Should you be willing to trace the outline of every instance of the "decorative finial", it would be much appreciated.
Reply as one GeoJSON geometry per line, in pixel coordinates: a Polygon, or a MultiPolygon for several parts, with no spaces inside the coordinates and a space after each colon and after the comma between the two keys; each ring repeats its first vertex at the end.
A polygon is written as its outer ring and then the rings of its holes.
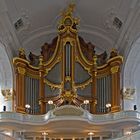
{"type": "Polygon", "coordinates": [[[69,4],[68,9],[62,11],[61,15],[63,18],[67,16],[72,16],[73,10],[74,12],[75,5],[76,4],[73,3],[69,4]]]}
{"type": "Polygon", "coordinates": [[[97,55],[94,55],[93,58],[93,64],[96,65],[97,65],[97,55]]]}
{"type": "Polygon", "coordinates": [[[43,57],[44,56],[40,55],[39,60],[39,64],[40,66],[43,65],[43,57]]]}
{"type": "Polygon", "coordinates": [[[19,57],[25,59],[26,59],[25,51],[24,48],[19,48],[19,57]]]}
{"type": "Polygon", "coordinates": [[[98,75],[97,74],[97,55],[94,55],[93,58],[93,68],[94,76],[98,75]]]}
{"type": "Polygon", "coordinates": [[[62,32],[66,29],[69,30],[69,26],[73,31],[76,31],[77,30],[76,25],[78,25],[79,21],[79,19],[77,18],[72,17],[73,11],[74,13],[75,4],[71,3],[72,4],[69,4],[68,8],[62,11],[64,12],[61,12],[61,15],[62,17],[59,23],[58,29],[61,33],[62,32]]]}

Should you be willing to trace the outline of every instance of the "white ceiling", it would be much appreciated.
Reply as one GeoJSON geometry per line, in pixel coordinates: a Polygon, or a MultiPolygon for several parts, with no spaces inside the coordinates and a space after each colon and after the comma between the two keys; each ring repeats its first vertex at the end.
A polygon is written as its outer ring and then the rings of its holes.
{"type": "Polygon", "coordinates": [[[59,20],[61,11],[65,9],[71,2],[75,3],[76,5],[74,16],[80,18],[79,32],[87,41],[91,41],[94,44],[101,50],[109,50],[114,47],[119,48],[119,44],[115,44],[124,36],[122,32],[126,32],[129,29],[123,29],[128,27],[124,25],[130,26],[132,21],[127,21],[130,17],[130,19],[135,15],[134,10],[137,6],[137,1],[135,0],[96,0],[57,0],[40,0],[42,1],[34,0],[5,0],[6,9],[7,15],[6,15],[11,25],[12,34],[15,34],[15,37],[18,43],[17,46],[16,51],[18,47],[23,47],[27,50],[31,50],[37,52],[36,50],[39,50],[41,45],[45,42],[50,42],[53,38],[53,37],[57,35],[57,24],[59,20]],[[14,24],[19,18],[23,18],[24,26],[17,31],[14,28],[14,24]],[[113,24],[114,17],[118,17],[122,21],[123,25],[120,29],[116,29],[116,28],[113,24]]]}

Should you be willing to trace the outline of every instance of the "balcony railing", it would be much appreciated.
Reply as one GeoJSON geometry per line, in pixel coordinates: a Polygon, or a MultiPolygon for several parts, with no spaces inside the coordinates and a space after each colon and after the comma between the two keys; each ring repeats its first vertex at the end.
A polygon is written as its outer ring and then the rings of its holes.
{"type": "MultiPolygon", "coordinates": [[[[91,114],[87,111],[80,108],[75,107],[67,105],[67,106],[60,108],[62,113],[58,115],[61,116],[65,116],[66,119],[70,120],[71,118],[74,119],[74,118],[78,119],[84,119],[84,120],[92,123],[96,122],[97,123],[107,123],[111,121],[118,121],[122,119],[128,121],[130,119],[134,121],[140,121],[140,113],[136,111],[125,111],[114,113],[110,113],[102,115],[97,115],[91,114]],[[69,111],[71,107],[71,113],[81,111],[82,112],[78,115],[74,115],[69,113],[69,115],[65,115],[65,112],[64,115],[62,109],[66,110],[68,108],[69,111]],[[73,109],[73,112],[72,111],[73,109]],[[74,117],[71,117],[72,116],[74,117]]],[[[13,112],[0,112],[0,121],[3,122],[8,122],[6,121],[13,122],[17,122],[21,123],[23,122],[28,124],[29,123],[33,123],[35,124],[42,123],[46,122],[45,123],[51,119],[52,120],[58,118],[57,114],[55,113],[57,109],[55,109],[50,111],[46,114],[42,115],[34,115],[24,114],[13,112]]]]}
{"type": "Polygon", "coordinates": [[[0,140],[16,140],[16,139],[2,133],[0,133],[0,140]]]}
{"type": "Polygon", "coordinates": [[[122,138],[110,139],[113,140],[140,140],[140,131],[138,131],[136,132],[126,136],[120,137],[122,138]]]}

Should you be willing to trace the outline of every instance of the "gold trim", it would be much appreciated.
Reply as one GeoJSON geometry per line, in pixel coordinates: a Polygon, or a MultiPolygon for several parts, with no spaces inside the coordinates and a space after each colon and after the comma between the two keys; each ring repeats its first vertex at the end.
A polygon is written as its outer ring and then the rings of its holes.
{"type": "Polygon", "coordinates": [[[51,69],[57,63],[61,60],[61,55],[60,56],[58,56],[60,52],[61,53],[61,48],[59,44],[60,44],[60,36],[58,35],[57,44],[56,45],[55,51],[52,57],[50,59],[46,64],[44,64],[44,66],[51,69]],[[56,58],[58,59],[56,60],[56,58]],[[56,60],[56,61],[55,61],[56,60]],[[57,61],[57,62],[56,62],[57,61]]]}
{"type": "Polygon", "coordinates": [[[36,75],[28,72],[27,71],[26,76],[32,77],[31,78],[39,80],[39,75],[36,75]]]}
{"type": "Polygon", "coordinates": [[[18,57],[14,57],[16,58],[13,58],[13,63],[16,64],[21,64],[20,61],[25,62],[29,67],[30,68],[34,68],[32,69],[38,70],[40,68],[38,67],[37,67],[30,65],[29,61],[26,60],[18,57]],[[17,62],[16,63],[16,61],[17,61],[17,62]]]}
{"type": "Polygon", "coordinates": [[[39,66],[42,66],[43,64],[43,57],[44,56],[40,55],[39,60],[39,66]]]}
{"type": "MultiPolygon", "coordinates": [[[[122,59],[120,60],[123,61],[123,57],[119,55],[120,56],[116,56],[112,58],[111,58],[106,62],[109,63],[112,61],[114,61],[118,59],[122,59]]],[[[119,62],[120,62],[120,61],[119,60],[119,62]]]]}
{"type": "Polygon", "coordinates": [[[83,89],[92,82],[92,78],[89,79],[84,82],[79,84],[75,84],[74,87],[75,89],[79,88],[83,89]]]}
{"type": "Polygon", "coordinates": [[[70,4],[67,9],[62,12],[61,15],[62,17],[60,21],[59,20],[58,31],[61,35],[62,34],[66,32],[67,32],[68,35],[70,32],[76,33],[77,35],[77,29],[72,27],[74,26],[73,25],[75,25],[75,26],[78,25],[79,21],[79,19],[77,18],[72,17],[73,12],[75,7],[75,4],[70,4]]]}
{"type": "Polygon", "coordinates": [[[97,69],[103,69],[109,65],[108,63],[105,64],[101,66],[98,66],[97,69]]]}
{"type": "Polygon", "coordinates": [[[62,89],[62,84],[57,84],[53,83],[46,79],[44,79],[44,83],[51,87],[51,89],[57,88],[62,89]]]}
{"type": "Polygon", "coordinates": [[[119,66],[115,66],[111,68],[111,73],[113,74],[118,72],[119,70],[119,66]]]}
{"type": "Polygon", "coordinates": [[[85,67],[89,67],[93,65],[93,63],[92,63],[86,59],[82,52],[80,45],[79,39],[77,34],[76,40],[78,45],[76,46],[78,46],[78,50],[80,54],[78,57],[80,60],[79,56],[80,56],[82,60],[81,61],[85,67]],[[84,64],[85,63],[87,64],[84,64]]]}
{"type": "Polygon", "coordinates": [[[60,58],[62,57],[59,57],[49,68],[46,64],[45,67],[45,74],[46,76],[49,72],[49,71],[53,69],[53,66],[54,68],[57,63],[61,63],[60,58]]]}
{"type": "Polygon", "coordinates": [[[18,67],[18,73],[24,75],[26,71],[25,68],[21,67],[18,67]]]}

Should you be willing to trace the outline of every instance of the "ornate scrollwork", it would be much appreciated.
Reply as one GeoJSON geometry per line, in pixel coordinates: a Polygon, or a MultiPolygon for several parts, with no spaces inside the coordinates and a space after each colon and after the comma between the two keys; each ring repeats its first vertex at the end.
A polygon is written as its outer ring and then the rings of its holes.
{"type": "Polygon", "coordinates": [[[113,74],[118,72],[119,70],[119,66],[115,66],[111,68],[111,73],[113,74]]]}
{"type": "Polygon", "coordinates": [[[49,87],[50,85],[51,89],[59,88],[60,90],[62,87],[62,85],[61,84],[57,84],[53,83],[46,79],[44,79],[44,83],[46,83],[49,87]]]}
{"type": "Polygon", "coordinates": [[[19,51],[19,58],[26,59],[26,57],[24,48],[20,48],[19,51]]]}
{"type": "Polygon", "coordinates": [[[58,28],[59,32],[61,32],[62,30],[62,32],[69,27],[74,31],[75,30],[76,31],[77,30],[76,25],[78,25],[79,21],[79,19],[75,18],[72,17],[73,12],[75,7],[75,4],[70,4],[66,10],[65,10],[61,13],[62,19],[60,20],[58,28]]]}
{"type": "Polygon", "coordinates": [[[75,99],[77,96],[76,92],[71,91],[69,90],[65,90],[67,91],[63,91],[60,96],[60,98],[64,101],[72,102],[74,99],[75,101],[75,99]]]}
{"type": "Polygon", "coordinates": [[[21,67],[18,67],[18,73],[24,75],[26,71],[26,69],[21,67]]]}
{"type": "Polygon", "coordinates": [[[74,87],[76,90],[78,88],[83,89],[92,82],[92,78],[89,79],[84,82],[79,84],[75,84],[74,87]]]}

